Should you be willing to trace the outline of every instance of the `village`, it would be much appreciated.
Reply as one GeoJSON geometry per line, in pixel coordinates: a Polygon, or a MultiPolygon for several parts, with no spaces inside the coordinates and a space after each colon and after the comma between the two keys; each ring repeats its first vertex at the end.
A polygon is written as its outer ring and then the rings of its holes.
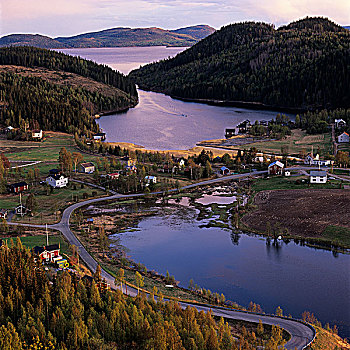
{"type": "MultiPolygon", "coordinates": [[[[171,152],[133,151],[105,143],[105,133],[101,132],[95,134],[90,138],[78,138],[63,134],[34,130],[25,132],[29,135],[28,140],[12,140],[5,145],[0,143],[3,152],[1,157],[2,183],[1,205],[0,209],[2,234],[7,240],[15,234],[15,224],[21,224],[21,236],[27,241],[41,261],[57,271],[68,269],[75,271],[76,259],[71,260],[72,256],[78,256],[71,248],[66,250],[64,257],[60,251],[62,240],[50,245],[48,239],[40,245],[34,245],[38,240],[35,231],[26,229],[24,224],[35,225],[55,224],[60,222],[64,209],[76,203],[82,203],[89,199],[97,199],[120,194],[145,194],[165,197],[173,192],[187,194],[180,189],[208,180],[218,182],[238,176],[238,181],[248,181],[243,190],[250,194],[251,183],[261,191],[287,188],[306,189],[326,189],[349,188],[347,184],[350,180],[348,165],[349,159],[345,151],[340,151],[337,156],[329,155],[327,159],[314,144],[308,145],[310,152],[300,152],[296,155],[287,154],[285,149],[281,149],[280,154],[260,152],[256,147],[232,150],[203,147],[200,152],[189,155],[171,154],[171,152]],[[338,157],[342,153],[346,156],[338,157]]],[[[73,221],[76,233],[88,247],[94,240],[86,240],[80,231],[91,232],[91,238],[95,234],[99,242],[109,219],[97,220],[95,215],[84,214],[84,223],[77,218],[81,213],[77,211],[73,221]],[[94,234],[90,227],[97,229],[94,234]],[[76,228],[76,219],[79,224],[76,228]]],[[[237,127],[238,137],[250,135],[251,125],[248,119],[237,127]]],[[[350,142],[340,131],[345,127],[344,121],[335,121],[336,128],[339,132],[338,143],[350,142]]],[[[20,132],[8,127],[3,130],[3,138],[20,132]]],[[[234,139],[233,131],[225,130],[228,140],[234,139]]],[[[247,213],[247,209],[238,211],[239,216],[247,213]]],[[[138,217],[133,214],[130,219],[130,224],[138,217]]],[[[151,280],[161,278],[157,275],[150,276],[151,280]]],[[[133,274],[129,274],[129,279],[135,283],[133,274]]],[[[103,289],[109,288],[107,283],[99,287],[103,289]]],[[[156,285],[161,289],[163,279],[156,285]]],[[[252,203],[253,196],[249,195],[251,199],[245,203],[252,203]]],[[[211,223],[225,226],[226,223],[211,223]]],[[[267,127],[268,122],[259,125],[267,127]]],[[[209,190],[204,188],[199,194],[209,190]]],[[[103,258],[99,263],[106,264],[103,258]]],[[[100,248],[98,243],[96,257],[100,248]]]]}

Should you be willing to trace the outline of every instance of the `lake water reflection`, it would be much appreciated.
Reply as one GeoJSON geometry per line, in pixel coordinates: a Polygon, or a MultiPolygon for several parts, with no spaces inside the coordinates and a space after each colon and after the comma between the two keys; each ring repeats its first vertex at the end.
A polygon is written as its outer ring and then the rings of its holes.
{"type": "MultiPolygon", "coordinates": [[[[130,142],[151,149],[159,150],[178,149],[188,149],[195,146],[197,142],[204,140],[223,138],[225,134],[225,128],[234,127],[242,121],[248,119],[252,122],[259,120],[269,120],[275,117],[278,112],[270,111],[258,111],[240,108],[211,106],[204,104],[185,102],[173,99],[163,94],[139,90],[140,104],[125,113],[106,116],[102,117],[98,122],[101,127],[107,134],[107,141],[114,142],[130,142]]],[[[186,48],[146,47],[125,47],[123,48],[106,48],[62,49],[61,51],[68,54],[81,57],[105,64],[126,74],[131,70],[147,63],[174,56],[186,48]]]]}
{"type": "Polygon", "coordinates": [[[350,255],[339,254],[336,258],[330,251],[320,250],[281,241],[277,244],[268,244],[261,236],[235,235],[230,231],[217,228],[200,228],[201,222],[195,219],[197,215],[193,208],[187,208],[179,205],[172,207],[172,212],[143,219],[138,226],[139,231],[127,233],[119,236],[120,244],[126,247],[131,258],[146,265],[147,269],[154,269],[164,274],[167,270],[179,280],[182,286],[187,287],[189,281],[192,277],[198,285],[216,292],[223,292],[227,298],[246,306],[252,301],[260,304],[266,312],[274,312],[277,306],[281,306],[285,313],[299,318],[304,310],[309,310],[324,322],[337,323],[343,336],[350,336],[350,281],[349,277],[350,255]]]}

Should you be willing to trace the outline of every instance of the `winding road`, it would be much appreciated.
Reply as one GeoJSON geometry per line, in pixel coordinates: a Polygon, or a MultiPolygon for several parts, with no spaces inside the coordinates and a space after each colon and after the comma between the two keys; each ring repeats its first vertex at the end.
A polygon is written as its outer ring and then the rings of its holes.
{"type": "MultiPolygon", "coordinates": [[[[278,325],[287,331],[291,336],[290,340],[285,344],[285,348],[289,350],[301,350],[306,348],[314,339],[316,335],[315,329],[310,325],[299,320],[271,315],[253,313],[229,309],[230,308],[219,307],[210,305],[180,302],[181,307],[185,308],[189,306],[195,307],[199,311],[211,311],[214,316],[221,316],[227,319],[240,320],[258,323],[260,319],[263,324],[272,325],[278,325]]],[[[92,199],[73,204],[64,210],[60,222],[56,224],[46,226],[51,229],[60,231],[71,245],[75,245],[78,249],[80,257],[91,271],[95,271],[98,264],[77,238],[71,230],[69,224],[70,218],[74,210],[93,203],[124,198],[142,197],[146,194],[130,194],[126,195],[117,194],[106,197],[92,199]]],[[[190,189],[195,187],[214,184],[220,182],[240,179],[248,177],[252,175],[259,175],[267,173],[267,171],[256,171],[256,172],[232,175],[200,182],[183,187],[182,190],[190,189]]],[[[102,268],[101,275],[113,288],[118,288],[114,283],[114,277],[102,268]]],[[[126,294],[133,296],[137,296],[137,290],[128,286],[126,294]]],[[[24,226],[39,228],[45,228],[44,225],[21,224],[24,226]]],[[[310,167],[295,167],[290,169],[298,170],[311,169],[310,167]]],[[[11,225],[19,225],[16,223],[8,222],[11,225]]],[[[160,194],[163,192],[155,192],[151,194],[160,194]]],[[[178,190],[171,190],[168,193],[174,192],[178,190]]],[[[126,293],[125,286],[122,291],[126,293]]]]}

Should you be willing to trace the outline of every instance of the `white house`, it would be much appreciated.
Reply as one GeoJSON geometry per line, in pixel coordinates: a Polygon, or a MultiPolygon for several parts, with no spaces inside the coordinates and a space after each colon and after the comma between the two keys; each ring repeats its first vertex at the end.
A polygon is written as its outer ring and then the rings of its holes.
{"type": "Polygon", "coordinates": [[[67,186],[68,182],[68,178],[65,175],[56,173],[58,174],[50,174],[46,179],[46,183],[51,186],[55,188],[61,188],[67,186]]]}
{"type": "Polygon", "coordinates": [[[147,183],[148,184],[152,183],[155,184],[157,183],[157,177],[155,176],[147,176],[146,175],[145,180],[147,183]]]}
{"type": "Polygon", "coordinates": [[[310,183],[326,183],[327,181],[327,172],[325,171],[310,171],[310,183]]]}
{"type": "Polygon", "coordinates": [[[102,132],[100,132],[93,135],[93,140],[98,141],[104,141],[106,138],[106,134],[102,132]]]}
{"type": "Polygon", "coordinates": [[[318,153],[314,158],[311,154],[308,154],[304,160],[304,164],[308,165],[323,166],[327,166],[332,164],[332,161],[330,160],[321,160],[320,161],[318,153]]]}
{"type": "Polygon", "coordinates": [[[91,162],[87,162],[85,163],[81,163],[80,165],[80,169],[79,167],[80,172],[85,173],[89,173],[89,174],[94,172],[95,171],[95,167],[93,163],[91,162]]]}
{"type": "Polygon", "coordinates": [[[308,154],[304,160],[304,164],[309,165],[313,165],[314,163],[314,159],[312,155],[310,154],[308,154]]]}
{"type": "Polygon", "coordinates": [[[338,130],[338,128],[342,128],[342,127],[346,126],[346,122],[342,119],[335,119],[335,126],[338,130]]]}
{"type": "Polygon", "coordinates": [[[342,133],[342,134],[338,136],[338,143],[349,143],[350,139],[349,134],[345,132],[342,133]]]}
{"type": "Polygon", "coordinates": [[[32,130],[32,138],[42,139],[43,135],[43,134],[42,130],[32,130]]]}

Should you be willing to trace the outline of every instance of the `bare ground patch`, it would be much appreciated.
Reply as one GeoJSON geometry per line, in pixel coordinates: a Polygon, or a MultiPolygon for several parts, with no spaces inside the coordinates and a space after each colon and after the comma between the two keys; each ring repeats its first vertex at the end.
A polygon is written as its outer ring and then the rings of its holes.
{"type": "Polygon", "coordinates": [[[350,190],[308,189],[300,190],[285,190],[267,191],[259,192],[255,198],[255,202],[258,206],[257,210],[244,216],[242,220],[244,224],[253,229],[263,232],[267,232],[267,223],[270,222],[271,226],[278,224],[283,228],[287,228],[290,234],[308,237],[322,237],[322,233],[329,225],[333,225],[350,228],[350,190]]]}

